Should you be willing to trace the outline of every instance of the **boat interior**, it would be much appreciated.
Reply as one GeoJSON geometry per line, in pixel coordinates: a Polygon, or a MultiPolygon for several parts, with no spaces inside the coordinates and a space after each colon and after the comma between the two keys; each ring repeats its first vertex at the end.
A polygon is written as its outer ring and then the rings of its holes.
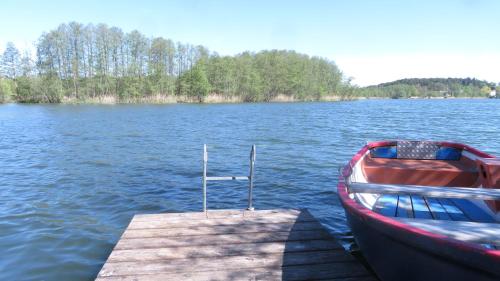
{"type": "MultiPolygon", "coordinates": [[[[434,142],[410,141],[398,141],[386,146],[374,147],[368,150],[354,166],[348,180],[348,186],[352,183],[369,185],[374,187],[381,186],[388,186],[400,188],[413,187],[433,187],[444,190],[462,188],[495,192],[500,188],[500,161],[495,158],[482,158],[467,150],[453,146],[447,146],[434,142]]],[[[385,194],[372,192],[368,193],[351,193],[350,196],[367,208],[375,212],[430,231],[439,233],[462,240],[476,242],[488,248],[500,249],[500,201],[479,199],[471,196],[456,194],[452,196],[428,196],[424,194],[393,193],[385,194]]]]}

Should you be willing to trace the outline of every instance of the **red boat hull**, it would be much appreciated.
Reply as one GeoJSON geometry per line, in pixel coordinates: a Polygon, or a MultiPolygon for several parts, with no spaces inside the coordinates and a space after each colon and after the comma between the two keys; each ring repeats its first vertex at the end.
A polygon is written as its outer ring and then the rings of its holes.
{"type": "MultiPolygon", "coordinates": [[[[472,280],[485,281],[500,280],[500,251],[488,249],[476,244],[463,242],[416,228],[374,212],[361,205],[349,197],[344,180],[351,172],[351,167],[372,147],[386,145],[391,142],[370,143],[354,156],[350,163],[343,170],[338,182],[338,194],[346,213],[346,217],[356,241],[364,256],[381,280],[385,281],[400,280],[424,280],[429,281],[436,280],[472,280]]],[[[451,144],[463,148],[482,157],[490,156],[474,149],[460,144],[451,144]]]]}

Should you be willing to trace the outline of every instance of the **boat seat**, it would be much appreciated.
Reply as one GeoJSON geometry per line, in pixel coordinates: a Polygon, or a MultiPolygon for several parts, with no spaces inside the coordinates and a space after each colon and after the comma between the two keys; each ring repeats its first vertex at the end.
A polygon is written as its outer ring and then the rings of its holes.
{"type": "Polygon", "coordinates": [[[396,159],[382,158],[373,158],[367,155],[362,162],[362,169],[367,181],[372,183],[391,184],[417,185],[440,186],[451,186],[464,187],[476,185],[479,175],[477,167],[473,161],[463,158],[459,161],[435,160],[396,159]]]}
{"type": "Polygon", "coordinates": [[[490,245],[500,245],[500,224],[494,223],[484,223],[460,221],[452,221],[436,220],[420,219],[394,218],[397,220],[408,225],[434,233],[443,235],[461,241],[479,243],[490,245]]]}

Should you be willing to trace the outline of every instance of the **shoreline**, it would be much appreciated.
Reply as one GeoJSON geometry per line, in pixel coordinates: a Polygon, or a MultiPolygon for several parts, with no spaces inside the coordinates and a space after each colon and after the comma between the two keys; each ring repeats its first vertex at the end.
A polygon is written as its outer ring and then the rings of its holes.
{"type": "MultiPolygon", "coordinates": [[[[293,103],[316,102],[336,102],[349,101],[372,100],[387,100],[393,98],[387,97],[343,97],[334,95],[322,97],[318,99],[310,98],[302,99],[283,95],[279,95],[268,101],[245,101],[241,96],[231,96],[227,97],[218,95],[207,95],[201,103],[197,98],[182,96],[158,95],[148,96],[149,97],[131,98],[121,100],[113,96],[106,96],[80,99],[64,97],[60,102],[53,103],[47,102],[29,102],[7,101],[0,104],[53,104],[76,105],[103,105],[148,104],[154,105],[181,104],[235,104],[268,103],[293,103]]],[[[407,98],[397,98],[400,100],[444,100],[449,99],[453,100],[470,99],[492,99],[487,97],[409,97],[407,98]]]]}
{"type": "Polygon", "coordinates": [[[53,103],[47,102],[28,102],[8,101],[4,103],[23,104],[89,104],[114,105],[123,104],[208,104],[227,104],[260,103],[287,103],[310,102],[332,102],[358,100],[360,98],[352,97],[343,97],[335,95],[324,96],[318,99],[312,98],[299,98],[282,95],[279,95],[268,101],[246,101],[242,96],[224,96],[212,94],[204,97],[202,102],[196,97],[164,95],[154,95],[145,97],[120,99],[118,97],[112,96],[90,97],[81,99],[75,98],[63,97],[60,102],[53,103]]]}
{"type": "Polygon", "coordinates": [[[228,104],[251,103],[257,103],[261,102],[268,103],[283,103],[306,102],[333,102],[345,100],[354,100],[350,97],[349,99],[334,95],[321,97],[320,99],[308,98],[302,99],[291,96],[279,95],[268,101],[247,101],[241,96],[225,96],[214,94],[205,96],[201,102],[198,97],[164,95],[154,95],[145,97],[121,99],[113,96],[106,96],[93,98],[77,99],[65,98],[59,103],[64,104],[111,104],[109,105],[118,104],[228,104]]]}

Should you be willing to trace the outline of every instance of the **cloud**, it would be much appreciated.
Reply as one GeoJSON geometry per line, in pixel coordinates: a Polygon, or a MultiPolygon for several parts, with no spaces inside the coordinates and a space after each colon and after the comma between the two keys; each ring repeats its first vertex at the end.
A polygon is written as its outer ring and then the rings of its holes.
{"type": "Polygon", "coordinates": [[[36,48],[34,42],[26,40],[13,40],[7,41],[9,40],[3,41],[5,40],[0,39],[0,56],[2,55],[5,50],[7,43],[10,42],[14,43],[14,44],[19,51],[22,56],[24,53],[24,51],[28,51],[31,55],[32,56],[36,55],[36,48]]]}
{"type": "Polygon", "coordinates": [[[483,53],[479,54],[417,54],[370,56],[342,57],[335,59],[336,62],[345,75],[353,78],[353,83],[362,86],[372,85],[396,80],[406,78],[454,77],[459,78],[471,77],[492,82],[500,82],[500,54],[488,54],[483,53]]]}

